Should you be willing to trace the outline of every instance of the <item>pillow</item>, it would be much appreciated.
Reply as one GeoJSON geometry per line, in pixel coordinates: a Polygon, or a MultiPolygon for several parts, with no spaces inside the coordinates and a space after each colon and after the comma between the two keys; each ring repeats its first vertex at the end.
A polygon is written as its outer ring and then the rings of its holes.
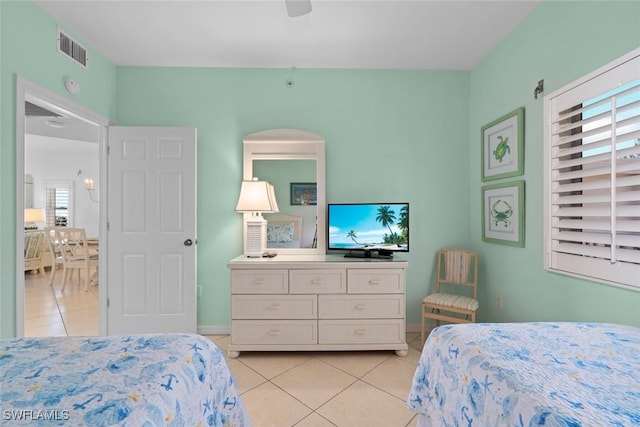
{"type": "Polygon", "coordinates": [[[284,243],[293,242],[294,238],[294,233],[295,229],[294,224],[290,223],[291,224],[267,224],[267,242],[273,242],[284,243]]]}

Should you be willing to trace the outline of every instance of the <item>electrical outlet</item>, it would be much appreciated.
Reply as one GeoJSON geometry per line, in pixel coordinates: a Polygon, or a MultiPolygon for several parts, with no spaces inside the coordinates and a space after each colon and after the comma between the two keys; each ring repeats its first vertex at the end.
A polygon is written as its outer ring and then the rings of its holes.
{"type": "Polygon", "coordinates": [[[496,308],[502,308],[502,298],[501,294],[497,294],[495,300],[495,304],[496,308]]]}
{"type": "Polygon", "coordinates": [[[200,298],[201,298],[202,294],[202,287],[203,286],[199,285],[197,287],[197,297],[200,298]]]}

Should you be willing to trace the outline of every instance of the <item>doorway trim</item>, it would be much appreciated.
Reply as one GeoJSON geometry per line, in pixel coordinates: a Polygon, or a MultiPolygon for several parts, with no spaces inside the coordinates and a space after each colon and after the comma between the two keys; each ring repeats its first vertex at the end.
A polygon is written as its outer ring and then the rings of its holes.
{"type": "MultiPolygon", "coordinates": [[[[99,130],[99,161],[100,179],[103,195],[108,195],[107,180],[107,138],[108,126],[113,123],[107,118],[52,91],[38,85],[20,76],[16,76],[16,216],[16,233],[15,300],[16,308],[15,333],[16,337],[24,337],[25,294],[25,281],[23,272],[24,262],[24,230],[22,226],[24,222],[25,127],[25,101],[31,102],[97,126],[99,130]]],[[[99,261],[99,283],[104,283],[99,288],[99,335],[105,335],[107,331],[107,244],[107,207],[108,201],[107,197],[102,197],[99,212],[99,250],[101,254],[99,261]]]]}

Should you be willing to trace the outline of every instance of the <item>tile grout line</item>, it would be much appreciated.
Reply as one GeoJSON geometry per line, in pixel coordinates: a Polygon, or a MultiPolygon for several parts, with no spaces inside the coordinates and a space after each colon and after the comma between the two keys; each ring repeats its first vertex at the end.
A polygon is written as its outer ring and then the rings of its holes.
{"type": "MultiPolygon", "coordinates": [[[[395,357],[390,355],[378,363],[373,367],[359,377],[336,366],[327,361],[321,359],[319,355],[314,355],[308,360],[286,370],[282,372],[270,379],[263,376],[264,375],[244,363],[238,358],[237,360],[261,377],[265,379],[266,381],[242,393],[242,395],[263,385],[269,383],[280,390],[288,396],[312,411],[301,419],[295,422],[291,427],[294,427],[313,414],[315,414],[335,426],[336,425],[317,411],[334,399],[350,387],[359,382],[361,382],[381,392],[398,401],[402,404],[406,403],[404,400],[386,390],[368,382],[363,378],[368,374],[385,362],[395,357]],[[332,396],[315,409],[312,408],[298,398],[272,381],[284,374],[309,362],[311,360],[317,360],[354,378],[355,380],[332,396]]],[[[410,363],[405,361],[398,357],[401,361],[410,365],[410,363]]],[[[410,425],[414,418],[412,418],[406,426],[410,425]]]]}
{"type": "Polygon", "coordinates": [[[60,318],[65,331],[65,334],[68,338],[69,334],[68,329],[60,308],[57,296],[56,296],[54,288],[55,283],[51,283],[51,285],[47,285],[49,288],[51,292],[56,303],[57,311],[58,311],[58,315],[60,318]]]}

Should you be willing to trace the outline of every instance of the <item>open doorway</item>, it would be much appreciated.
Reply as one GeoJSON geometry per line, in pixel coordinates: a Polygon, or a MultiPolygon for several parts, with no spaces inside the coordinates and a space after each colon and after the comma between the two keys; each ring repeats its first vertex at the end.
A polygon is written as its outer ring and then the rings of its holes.
{"type": "MultiPolygon", "coordinates": [[[[106,193],[104,174],[106,159],[105,139],[108,120],[60,96],[23,79],[18,78],[16,103],[16,129],[17,151],[16,175],[17,191],[17,222],[16,239],[17,255],[16,278],[16,336],[99,335],[105,332],[105,314],[106,286],[92,286],[98,284],[106,268],[98,268],[99,273],[80,270],[80,274],[92,274],[91,286],[86,288],[77,273],[67,281],[63,291],[63,279],[62,270],[56,261],[55,251],[45,240],[45,227],[75,227],[84,229],[97,255],[106,246],[105,208],[100,196],[106,193]],[[38,263],[29,263],[36,253],[31,246],[34,234],[42,239],[39,244],[38,263]],[[33,212],[37,212],[36,221],[28,221],[33,212]],[[25,230],[20,227],[25,221],[25,230]]],[[[99,267],[106,266],[104,258],[98,258],[99,267]]]]}

